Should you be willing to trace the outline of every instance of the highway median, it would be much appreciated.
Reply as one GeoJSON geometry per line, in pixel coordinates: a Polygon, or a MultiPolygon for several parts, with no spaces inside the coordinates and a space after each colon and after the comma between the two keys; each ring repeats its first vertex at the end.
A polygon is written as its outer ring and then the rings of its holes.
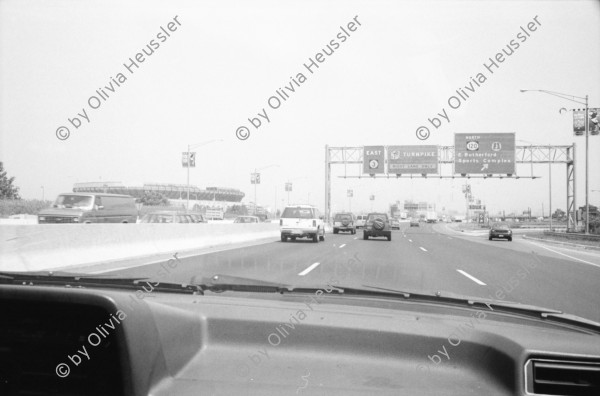
{"type": "Polygon", "coordinates": [[[153,256],[206,248],[233,246],[237,244],[279,237],[279,224],[272,223],[258,224],[87,224],[41,225],[0,225],[0,271],[35,271],[68,269],[73,270],[111,261],[153,256]]]}

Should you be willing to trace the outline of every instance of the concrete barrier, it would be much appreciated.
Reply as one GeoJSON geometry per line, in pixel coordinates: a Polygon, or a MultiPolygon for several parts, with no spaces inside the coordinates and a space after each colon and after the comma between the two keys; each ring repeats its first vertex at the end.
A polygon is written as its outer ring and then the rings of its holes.
{"type": "Polygon", "coordinates": [[[279,238],[279,224],[225,224],[58,224],[22,225],[0,225],[0,271],[36,271],[54,269],[74,268],[122,259],[185,251],[259,240],[265,238],[279,238]]]}
{"type": "Polygon", "coordinates": [[[28,225],[37,224],[38,222],[37,217],[32,219],[30,218],[18,218],[0,219],[0,225],[28,225]]]}

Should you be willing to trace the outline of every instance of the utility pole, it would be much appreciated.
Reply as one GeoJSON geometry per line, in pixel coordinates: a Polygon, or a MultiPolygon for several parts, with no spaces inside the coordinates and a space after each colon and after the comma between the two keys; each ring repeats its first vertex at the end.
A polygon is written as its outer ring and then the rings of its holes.
{"type": "Polygon", "coordinates": [[[187,147],[186,158],[187,178],[187,183],[186,181],[187,189],[187,197],[186,210],[189,210],[190,189],[190,151],[191,149],[189,143],[187,147]]]}
{"type": "Polygon", "coordinates": [[[254,180],[254,214],[256,217],[257,209],[257,169],[255,168],[253,176],[254,180]]]}
{"type": "MultiPolygon", "coordinates": [[[[551,194],[552,188],[552,181],[551,162],[549,162],[549,203],[550,223],[550,231],[554,230],[553,229],[552,216],[552,192],[551,194]]],[[[549,160],[550,158],[550,152],[549,154],[549,160]]],[[[549,151],[551,150],[549,147],[549,151]]]]}
{"type": "Polygon", "coordinates": [[[588,94],[585,97],[585,139],[586,162],[585,171],[586,175],[585,180],[585,188],[586,192],[585,199],[586,211],[585,230],[585,234],[589,234],[589,145],[588,143],[589,139],[589,135],[588,104],[588,94]]]}
{"type": "Polygon", "coordinates": [[[589,106],[589,98],[587,94],[585,97],[580,97],[572,95],[556,92],[545,90],[525,90],[521,89],[520,92],[527,92],[532,91],[545,93],[551,95],[577,103],[581,104],[585,104],[584,124],[585,128],[585,150],[586,154],[585,167],[585,211],[586,215],[585,222],[585,234],[589,234],[589,122],[588,118],[589,106]],[[584,103],[580,101],[584,99],[584,103]]]}
{"type": "Polygon", "coordinates": [[[256,217],[257,211],[257,186],[260,182],[260,174],[257,172],[273,167],[279,167],[279,165],[277,164],[273,164],[261,168],[259,169],[255,168],[254,173],[251,174],[251,181],[254,185],[254,214],[256,217]]]}

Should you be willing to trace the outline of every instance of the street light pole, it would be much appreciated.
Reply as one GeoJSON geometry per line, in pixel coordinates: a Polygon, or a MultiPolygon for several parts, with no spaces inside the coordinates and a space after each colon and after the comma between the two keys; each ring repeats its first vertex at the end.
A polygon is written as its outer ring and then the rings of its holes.
{"type": "Polygon", "coordinates": [[[186,158],[187,176],[187,197],[186,210],[189,210],[190,187],[189,178],[190,180],[190,146],[188,143],[187,150],[186,158]]]}
{"type": "Polygon", "coordinates": [[[187,171],[187,197],[186,210],[189,210],[190,188],[190,149],[199,147],[215,142],[221,142],[224,140],[220,139],[216,139],[192,145],[188,144],[186,153],[187,155],[186,163],[187,171]]]}
{"type": "Polygon", "coordinates": [[[586,162],[585,171],[586,175],[585,182],[586,196],[585,194],[586,210],[585,234],[589,234],[589,183],[588,185],[589,179],[589,147],[588,142],[589,138],[588,101],[588,94],[585,97],[585,135],[586,141],[585,139],[586,162]]]}
{"type": "Polygon", "coordinates": [[[258,171],[260,171],[273,167],[279,167],[279,165],[277,164],[273,164],[261,168],[259,169],[255,168],[252,180],[254,181],[254,214],[256,217],[257,211],[257,182],[258,176],[257,178],[258,171]]]}
{"type": "Polygon", "coordinates": [[[586,209],[585,228],[585,234],[589,234],[589,161],[589,131],[588,112],[589,108],[588,103],[589,96],[582,97],[545,90],[525,90],[521,89],[520,92],[525,92],[532,91],[545,93],[551,95],[577,103],[581,104],[585,104],[585,118],[584,122],[585,128],[585,149],[586,153],[585,170],[585,205],[586,209]],[[578,101],[572,98],[576,98],[581,100],[585,100],[585,102],[578,101]]]}
{"type": "MultiPolygon", "coordinates": [[[[551,166],[551,162],[549,162],[549,203],[550,223],[550,231],[554,230],[553,229],[552,216],[552,192],[551,194],[552,188],[552,179],[551,166]]],[[[550,155],[549,153],[549,157],[550,159],[550,155]]],[[[551,150],[550,147],[549,150],[551,150]]]]}
{"type": "Polygon", "coordinates": [[[255,167],[254,176],[254,216],[256,216],[257,212],[257,201],[256,203],[257,197],[257,170],[255,167]]]}

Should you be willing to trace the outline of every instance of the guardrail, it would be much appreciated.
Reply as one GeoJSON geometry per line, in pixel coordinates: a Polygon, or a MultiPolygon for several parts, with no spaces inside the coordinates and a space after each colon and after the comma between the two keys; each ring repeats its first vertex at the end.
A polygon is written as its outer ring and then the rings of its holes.
{"type": "Polygon", "coordinates": [[[563,239],[567,240],[582,241],[587,241],[598,242],[600,245],[600,235],[589,234],[587,235],[580,233],[554,232],[556,231],[544,231],[543,234],[548,236],[552,236],[563,239]]]}

